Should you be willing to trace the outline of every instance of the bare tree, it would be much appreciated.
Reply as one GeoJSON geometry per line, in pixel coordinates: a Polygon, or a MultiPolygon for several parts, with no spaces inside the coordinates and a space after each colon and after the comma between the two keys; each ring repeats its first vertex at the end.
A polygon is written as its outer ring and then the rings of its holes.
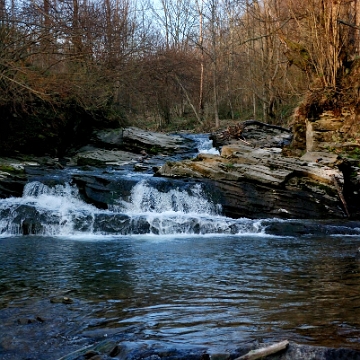
{"type": "Polygon", "coordinates": [[[204,42],[203,25],[204,21],[203,17],[204,5],[204,0],[197,0],[197,7],[199,19],[199,39],[198,44],[199,42],[200,56],[200,76],[199,99],[199,114],[201,121],[203,121],[204,113],[204,58],[204,42]]]}
{"type": "Polygon", "coordinates": [[[309,73],[312,82],[317,81],[317,86],[333,88],[336,88],[337,84],[338,73],[341,69],[354,55],[354,49],[357,49],[359,40],[354,30],[356,29],[359,16],[357,1],[336,0],[309,0],[303,3],[296,2],[293,0],[288,0],[288,7],[293,20],[291,24],[296,27],[296,31],[288,31],[283,34],[283,41],[287,48],[287,55],[290,61],[309,73]]]}
{"type": "Polygon", "coordinates": [[[6,0],[0,0],[0,22],[3,27],[6,22],[6,14],[7,16],[6,7],[6,0]]]}

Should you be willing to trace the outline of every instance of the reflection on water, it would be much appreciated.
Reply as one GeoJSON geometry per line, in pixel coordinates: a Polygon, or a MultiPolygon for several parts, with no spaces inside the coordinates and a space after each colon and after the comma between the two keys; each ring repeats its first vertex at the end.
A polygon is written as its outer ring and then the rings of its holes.
{"type": "Polygon", "coordinates": [[[172,343],[200,344],[221,350],[250,339],[277,340],[286,338],[297,342],[331,346],[349,346],[360,349],[360,259],[356,256],[360,241],[360,237],[290,238],[259,236],[247,236],[158,238],[154,237],[124,237],[83,240],[31,237],[0,239],[0,320],[6,330],[0,333],[0,352],[10,357],[12,341],[16,338],[17,352],[27,342],[23,339],[31,339],[31,349],[22,351],[34,353],[44,349],[37,343],[46,332],[52,354],[61,345],[59,352],[76,348],[93,337],[112,333],[130,325],[136,325],[136,336],[151,338],[172,343]],[[17,322],[22,317],[30,314],[45,317],[44,323],[19,326],[17,322]],[[49,299],[58,294],[68,294],[75,302],[70,305],[50,303],[49,299]],[[71,341],[72,347],[63,346],[71,341]]]}

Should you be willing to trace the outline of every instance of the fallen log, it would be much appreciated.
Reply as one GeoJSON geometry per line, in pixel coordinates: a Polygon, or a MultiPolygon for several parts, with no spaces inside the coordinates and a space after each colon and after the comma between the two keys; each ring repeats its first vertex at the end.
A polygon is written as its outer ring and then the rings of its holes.
{"type": "Polygon", "coordinates": [[[213,141],[213,145],[216,149],[220,147],[232,139],[246,141],[243,135],[244,130],[248,126],[254,125],[265,128],[279,130],[279,131],[291,133],[291,129],[275,125],[268,124],[255,120],[247,120],[237,124],[228,126],[227,129],[213,133],[211,133],[209,139],[213,141]]]}
{"type": "Polygon", "coordinates": [[[247,120],[241,123],[245,129],[246,126],[255,125],[272,129],[281,130],[279,131],[287,132],[291,133],[293,131],[289,128],[285,128],[281,126],[268,124],[255,120],[247,120]]]}
{"type": "Polygon", "coordinates": [[[282,350],[286,349],[289,344],[289,340],[286,340],[266,347],[254,350],[252,350],[246,354],[235,359],[236,360],[255,360],[278,352],[282,350]]]}
{"type": "Polygon", "coordinates": [[[333,180],[334,184],[335,187],[338,193],[340,199],[343,205],[345,212],[348,218],[349,216],[350,218],[350,214],[348,208],[347,203],[343,194],[342,190],[340,186],[339,180],[337,179],[335,175],[332,175],[333,180]]]}

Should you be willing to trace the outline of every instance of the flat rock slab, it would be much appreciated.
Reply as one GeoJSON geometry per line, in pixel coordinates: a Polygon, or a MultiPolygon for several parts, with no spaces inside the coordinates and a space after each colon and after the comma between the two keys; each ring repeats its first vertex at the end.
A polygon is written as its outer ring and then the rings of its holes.
{"type": "Polygon", "coordinates": [[[128,127],[126,128],[102,130],[94,134],[94,142],[96,146],[111,149],[115,148],[137,153],[145,151],[151,154],[157,154],[163,152],[170,153],[186,151],[193,147],[193,141],[185,138],[179,135],[161,133],[144,130],[136,127],[128,127]]]}
{"type": "Polygon", "coordinates": [[[242,179],[255,181],[259,183],[279,186],[285,185],[291,176],[297,176],[314,180],[333,187],[333,183],[332,176],[336,176],[341,182],[342,177],[342,173],[336,168],[326,166],[313,162],[303,160],[303,159],[283,157],[277,149],[254,149],[246,145],[225,146],[221,152],[221,156],[205,154],[198,155],[195,159],[174,163],[170,163],[166,164],[159,170],[159,174],[165,176],[186,176],[202,178],[210,178],[216,180],[222,180],[226,179],[238,181],[242,179]]]}
{"type": "Polygon", "coordinates": [[[132,162],[135,162],[139,160],[140,155],[124,151],[118,150],[114,150],[94,149],[96,150],[91,150],[79,153],[74,157],[74,161],[80,166],[86,166],[84,165],[93,166],[121,165],[128,164],[132,162]]]}
{"type": "Polygon", "coordinates": [[[176,135],[172,135],[143,130],[135,127],[129,127],[124,130],[123,135],[123,140],[129,139],[132,141],[137,141],[146,145],[151,146],[161,146],[162,148],[177,149],[180,145],[184,143],[184,138],[180,136],[176,135]]]}
{"type": "Polygon", "coordinates": [[[303,161],[317,163],[325,165],[333,165],[339,160],[339,156],[337,154],[328,152],[316,151],[307,151],[300,159],[303,161]]]}

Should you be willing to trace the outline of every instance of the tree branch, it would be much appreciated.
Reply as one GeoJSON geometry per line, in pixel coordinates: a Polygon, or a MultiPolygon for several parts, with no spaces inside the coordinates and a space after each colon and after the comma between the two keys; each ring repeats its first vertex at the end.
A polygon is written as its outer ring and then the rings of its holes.
{"type": "Polygon", "coordinates": [[[236,360],[253,360],[262,358],[280,351],[285,349],[289,345],[289,341],[285,340],[285,341],[280,342],[267,347],[254,350],[253,350],[246,354],[242,356],[235,359],[236,360]]]}

